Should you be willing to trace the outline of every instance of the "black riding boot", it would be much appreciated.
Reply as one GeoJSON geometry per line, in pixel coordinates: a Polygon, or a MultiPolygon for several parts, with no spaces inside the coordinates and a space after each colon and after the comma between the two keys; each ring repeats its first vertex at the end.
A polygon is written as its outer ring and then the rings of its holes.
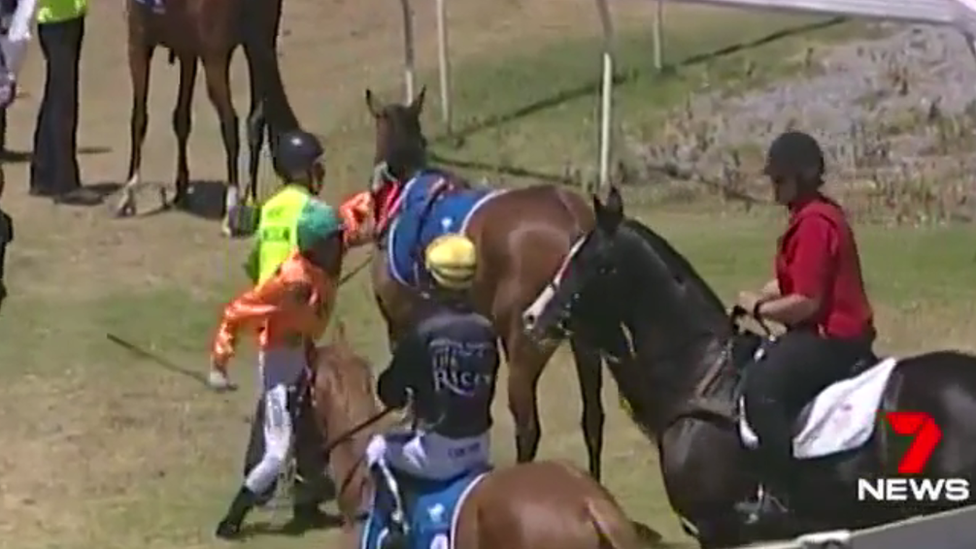
{"type": "Polygon", "coordinates": [[[295,479],[293,497],[292,518],[288,525],[288,529],[294,531],[303,531],[311,529],[324,527],[328,521],[328,516],[319,508],[322,498],[318,493],[318,487],[306,483],[300,477],[295,479]]]}
{"type": "Polygon", "coordinates": [[[395,488],[396,484],[390,472],[377,464],[371,468],[371,472],[377,492],[376,499],[379,508],[374,508],[373,513],[382,513],[383,517],[388,519],[388,531],[379,549],[407,549],[408,543],[404,513],[398,504],[400,497],[395,488]]]}
{"type": "Polygon", "coordinates": [[[247,488],[242,486],[236,495],[224,517],[218,525],[215,534],[218,538],[227,539],[233,539],[239,534],[243,522],[248,512],[252,510],[256,504],[257,496],[247,488]]]}
{"type": "Polygon", "coordinates": [[[793,477],[792,438],[791,427],[785,413],[781,411],[777,402],[770,401],[763,404],[770,409],[762,420],[755,422],[765,427],[760,433],[760,448],[757,452],[763,480],[759,487],[755,500],[744,502],[737,506],[737,511],[744,515],[746,526],[759,526],[767,524],[776,524],[789,516],[789,498],[792,493],[793,477]]]}

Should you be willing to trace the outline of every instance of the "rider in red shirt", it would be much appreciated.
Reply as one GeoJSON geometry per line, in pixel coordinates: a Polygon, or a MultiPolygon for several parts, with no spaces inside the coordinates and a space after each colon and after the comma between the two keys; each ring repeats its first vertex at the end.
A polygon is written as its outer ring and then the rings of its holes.
{"type": "Polygon", "coordinates": [[[792,452],[792,422],[798,411],[818,393],[830,384],[849,375],[856,361],[872,356],[871,347],[875,334],[872,309],[866,294],[854,234],[841,207],[819,191],[823,184],[824,162],[823,152],[814,138],[803,132],[791,131],[779,135],[770,146],[765,171],[772,183],[776,202],[788,208],[790,217],[786,230],[779,239],[775,261],[775,277],[757,294],[743,291],[738,303],[758,318],[783,324],[787,330],[750,369],[746,379],[745,396],[746,414],[759,439],[763,470],[769,472],[759,499],[740,506],[750,522],[779,519],[787,509],[784,503],[793,487],[792,452]]]}

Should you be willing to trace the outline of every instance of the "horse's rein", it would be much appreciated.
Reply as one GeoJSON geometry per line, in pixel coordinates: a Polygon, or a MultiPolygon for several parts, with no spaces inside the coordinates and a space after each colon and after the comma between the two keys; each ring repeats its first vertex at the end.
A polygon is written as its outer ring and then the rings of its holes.
{"type": "MultiPolygon", "coordinates": [[[[353,437],[381,420],[397,409],[392,407],[388,407],[380,412],[353,427],[331,442],[324,448],[323,453],[327,464],[332,452],[339,446],[350,441],[353,437]]],[[[356,476],[355,471],[365,464],[366,457],[364,453],[358,457],[350,471],[343,479],[338,488],[337,494],[340,496],[347,491],[356,476]]],[[[360,522],[365,521],[368,517],[368,513],[360,513],[360,516],[354,517],[354,522],[360,522]]]]}
{"type": "Polygon", "coordinates": [[[335,448],[342,444],[347,442],[362,431],[370,427],[392,413],[398,408],[388,407],[380,412],[353,427],[331,442],[324,448],[323,453],[327,459],[335,448]]]}
{"type": "Polygon", "coordinates": [[[340,287],[354,277],[361,271],[371,262],[372,258],[372,254],[368,254],[366,258],[350,271],[342,275],[337,284],[337,287],[340,287]]]}

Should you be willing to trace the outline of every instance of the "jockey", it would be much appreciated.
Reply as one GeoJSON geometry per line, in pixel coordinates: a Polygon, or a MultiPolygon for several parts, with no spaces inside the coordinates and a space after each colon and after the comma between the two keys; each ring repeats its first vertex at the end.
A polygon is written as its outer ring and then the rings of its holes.
{"type": "Polygon", "coordinates": [[[254,246],[244,269],[254,283],[266,281],[295,249],[297,245],[296,223],[306,203],[320,192],[325,176],[325,170],[323,162],[324,148],[315,136],[299,129],[281,134],[274,152],[273,163],[283,185],[261,208],[254,246]]]}
{"type": "Polygon", "coordinates": [[[385,406],[397,409],[411,404],[416,423],[413,433],[405,437],[400,434],[378,435],[371,440],[367,449],[367,459],[378,491],[387,490],[392,498],[377,499],[397,502],[394,509],[374,509],[374,512],[387,514],[391,524],[386,546],[393,547],[406,538],[406,521],[393,471],[401,471],[417,478],[446,481],[490,464],[489,432],[492,422],[490,408],[494,395],[499,359],[496,334],[489,320],[473,310],[468,294],[473,284],[477,262],[475,245],[461,234],[448,234],[437,238],[425,250],[425,267],[430,279],[431,290],[412,325],[413,329],[397,342],[391,363],[378,380],[378,396],[385,406]]]}
{"type": "Polygon", "coordinates": [[[288,390],[302,381],[307,369],[307,346],[321,336],[331,316],[343,257],[342,226],[334,209],[314,199],[306,203],[296,224],[297,251],[284,261],[273,276],[240,296],[226,308],[214,343],[209,380],[212,389],[221,390],[231,387],[227,374],[228,361],[233,356],[237,333],[248,328],[259,328],[259,365],[265,409],[264,420],[264,454],[262,460],[249,473],[216,531],[217,537],[230,538],[237,534],[246,515],[257,503],[258,495],[264,493],[274,482],[285,464],[293,440],[293,429],[288,390]]]}
{"type": "Polygon", "coordinates": [[[785,500],[794,484],[792,462],[792,420],[802,406],[830,384],[849,375],[857,361],[872,357],[871,347],[875,336],[872,309],[865,290],[858,251],[853,232],[841,207],[819,191],[823,184],[824,155],[817,141],[806,133],[791,131],[779,135],[769,147],[765,172],[771,181],[776,202],[789,209],[790,217],[787,228],[779,240],[774,266],[776,276],[758,293],[742,292],[738,304],[757,317],[782,324],[788,329],[746,375],[745,398],[746,414],[759,439],[763,470],[769,472],[759,500],[739,505],[750,523],[779,518],[787,511],[785,500]]]}
{"type": "MultiPolygon", "coordinates": [[[[325,171],[323,163],[324,149],[317,137],[302,130],[297,129],[280,135],[273,151],[273,162],[282,183],[281,188],[262,205],[253,246],[244,267],[246,273],[254,284],[266,282],[297,248],[296,224],[309,200],[315,200],[322,187],[325,171]]],[[[245,477],[257,466],[264,452],[263,443],[263,427],[266,403],[262,397],[257,403],[248,445],[245,455],[245,477]]],[[[313,523],[319,520],[317,505],[300,506],[296,501],[295,515],[313,523]]],[[[316,491],[328,499],[332,497],[334,486],[330,477],[326,475],[321,479],[324,483],[316,491]]],[[[305,471],[304,460],[298,460],[298,478],[309,479],[316,475],[311,471],[305,471]]],[[[274,496],[274,483],[259,497],[261,505],[274,496]]]]}

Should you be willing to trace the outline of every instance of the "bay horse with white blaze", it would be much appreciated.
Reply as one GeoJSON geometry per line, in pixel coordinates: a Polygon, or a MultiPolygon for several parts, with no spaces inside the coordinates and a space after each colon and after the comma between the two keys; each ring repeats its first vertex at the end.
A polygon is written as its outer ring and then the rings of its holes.
{"type": "MultiPolygon", "coordinates": [[[[522,313],[557,270],[575,240],[593,226],[592,212],[579,194],[553,185],[540,185],[508,190],[476,188],[454,174],[431,168],[428,164],[427,145],[420,123],[425,93],[423,89],[409,105],[380,105],[370,90],[366,90],[366,104],[375,121],[376,136],[375,151],[376,175],[371,189],[375,211],[377,253],[373,254],[372,277],[375,296],[387,325],[389,340],[392,346],[408,321],[423,286],[423,276],[419,274],[423,248],[437,236],[449,232],[462,232],[478,246],[478,268],[472,294],[476,309],[492,321],[501,339],[509,368],[508,397],[516,428],[517,459],[521,463],[535,458],[541,434],[536,398],[539,378],[555,347],[538,345],[525,334],[522,313]]],[[[593,342],[604,341],[602,347],[612,354],[624,335],[613,328],[607,333],[595,331],[569,338],[583,397],[582,423],[589,460],[589,470],[595,479],[600,480],[604,413],[601,401],[601,359],[593,342]]]]}
{"type": "MultiPolygon", "coordinates": [[[[444,548],[467,549],[636,549],[644,543],[611,495],[595,481],[571,465],[554,462],[538,462],[466,474],[459,478],[440,482],[417,480],[398,475],[398,482],[411,489],[403,490],[407,509],[407,523],[412,526],[408,547],[412,549],[444,548]]],[[[328,434],[326,445],[332,474],[339,488],[338,503],[349,548],[376,549],[383,535],[383,525],[378,517],[367,516],[375,493],[364,457],[368,440],[377,432],[376,419],[383,416],[373,392],[373,378],[370,364],[348,347],[340,325],[332,343],[319,349],[313,391],[313,404],[321,431],[328,434]]]]}
{"type": "MultiPolygon", "coordinates": [[[[180,72],[178,97],[172,120],[177,140],[177,159],[174,204],[178,207],[188,206],[190,180],[187,156],[187,145],[192,123],[191,106],[199,59],[203,65],[208,96],[218,115],[225,152],[227,177],[222,231],[227,235],[235,232],[233,224],[239,200],[239,129],[230,89],[229,68],[233,53],[238,45],[243,45],[248,64],[251,104],[248,117],[249,177],[246,199],[256,199],[257,171],[266,123],[271,123],[272,133],[298,128],[298,123],[284,93],[277,61],[276,44],[283,0],[127,0],[128,56],[133,97],[130,125],[130,156],[127,179],[115,212],[120,216],[134,215],[136,211],[135,190],[141,179],[142,149],[148,125],[147,105],[151,57],[157,45],[169,49],[169,63],[179,60],[180,72]]],[[[168,207],[165,192],[161,191],[164,207],[168,207]]]]}
{"type": "Polygon", "coordinates": [[[810,402],[794,402],[794,458],[791,465],[796,481],[787,497],[790,511],[783,524],[757,530],[745,526],[734,506],[755,491],[762,466],[748,450],[757,442],[741,410],[741,381],[753,360],[762,360],[762,346],[775,344],[738,327],[743,311],[734,310],[731,320],[719,299],[685,259],[667,241],[637,221],[624,219],[621,197],[615,190],[604,204],[595,198],[596,226],[578,245],[542,306],[532,332],[535,337],[551,337],[590,323],[619,323],[627,327],[634,345],[636,360],[609,366],[637,423],[658,442],[662,472],[672,506],[696,534],[703,548],[732,547],[757,539],[783,537],[811,531],[864,527],[972,503],[958,488],[976,482],[976,424],[971,419],[976,410],[976,356],[953,351],[930,352],[901,359],[851,365],[851,377],[831,385],[810,402]],[[956,487],[935,498],[911,497],[901,503],[878,501],[869,492],[898,477],[905,446],[900,433],[879,427],[878,415],[906,411],[917,419],[931,419],[942,430],[941,440],[917,481],[951,479],[956,487]]]}

